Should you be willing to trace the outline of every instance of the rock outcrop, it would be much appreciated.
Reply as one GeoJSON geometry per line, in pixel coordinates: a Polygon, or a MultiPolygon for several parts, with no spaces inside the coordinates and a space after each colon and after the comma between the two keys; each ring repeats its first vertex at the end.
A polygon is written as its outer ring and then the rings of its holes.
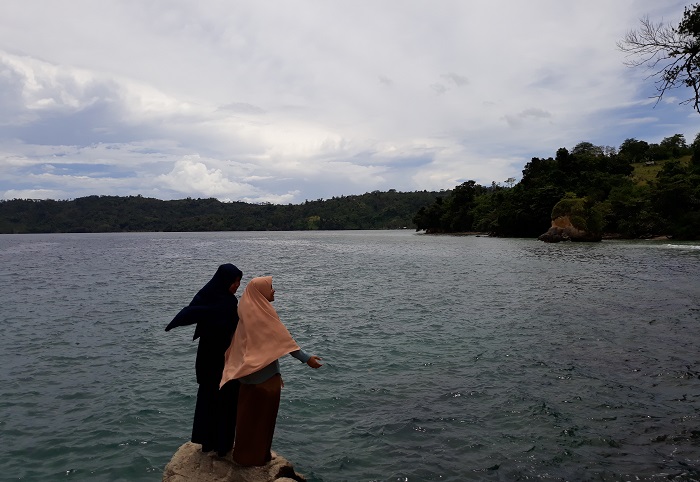
{"type": "Polygon", "coordinates": [[[539,240],[547,242],[574,241],[583,241],[594,242],[602,240],[602,230],[604,215],[606,211],[606,204],[593,202],[586,198],[578,198],[567,195],[554,206],[551,217],[552,224],[548,231],[538,237],[539,240]]]}
{"type": "Polygon", "coordinates": [[[237,464],[231,459],[230,454],[225,457],[219,457],[214,452],[202,453],[200,445],[188,442],[180,447],[166,466],[162,478],[162,482],[306,482],[305,478],[296,472],[289,461],[273,452],[272,459],[267,465],[260,467],[244,467],[237,464]]]}
{"type": "Polygon", "coordinates": [[[599,233],[591,233],[575,227],[568,216],[561,216],[552,220],[552,226],[544,233],[538,237],[539,240],[547,242],[574,241],[600,241],[603,236],[599,233]]]}

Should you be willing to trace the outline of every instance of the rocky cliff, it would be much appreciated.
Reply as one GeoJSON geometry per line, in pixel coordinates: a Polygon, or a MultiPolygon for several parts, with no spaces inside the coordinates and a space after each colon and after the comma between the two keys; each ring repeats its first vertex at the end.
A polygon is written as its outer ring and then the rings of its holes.
{"type": "Polygon", "coordinates": [[[166,466],[162,478],[162,482],[306,482],[305,478],[296,472],[289,461],[273,452],[271,462],[261,467],[242,467],[231,460],[230,454],[225,457],[218,457],[214,452],[202,454],[200,445],[187,442],[180,447],[166,466]]]}
{"type": "Polygon", "coordinates": [[[539,240],[547,242],[574,241],[600,241],[603,236],[599,233],[592,233],[575,227],[568,216],[561,216],[552,220],[552,226],[544,233],[538,237],[539,240]]]}
{"type": "Polygon", "coordinates": [[[601,241],[603,220],[605,209],[605,204],[592,202],[585,198],[567,197],[558,202],[553,208],[551,217],[552,224],[548,231],[539,236],[538,239],[547,242],[574,241],[601,241]]]}

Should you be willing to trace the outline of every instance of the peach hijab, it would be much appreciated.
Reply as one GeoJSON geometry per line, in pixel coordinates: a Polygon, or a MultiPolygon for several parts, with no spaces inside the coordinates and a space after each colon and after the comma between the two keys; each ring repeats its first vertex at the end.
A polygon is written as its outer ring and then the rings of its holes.
{"type": "Polygon", "coordinates": [[[225,354],[225,364],[220,385],[222,387],[226,382],[249,375],[265,367],[279,358],[293,351],[300,349],[279,317],[268,298],[272,291],[272,276],[252,278],[248,283],[238,304],[239,322],[230,345],[225,354]]]}

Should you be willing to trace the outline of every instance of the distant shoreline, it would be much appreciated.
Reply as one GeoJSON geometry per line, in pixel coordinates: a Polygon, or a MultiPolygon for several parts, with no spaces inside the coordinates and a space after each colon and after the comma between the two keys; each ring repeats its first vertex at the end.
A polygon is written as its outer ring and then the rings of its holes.
{"type": "Polygon", "coordinates": [[[670,235],[655,235],[644,237],[639,237],[635,238],[625,237],[615,233],[607,233],[603,235],[602,239],[607,241],[614,240],[635,240],[658,241],[668,241],[674,238],[670,235]]]}
{"type": "MultiPolygon", "coordinates": [[[[627,241],[635,240],[644,241],[669,241],[674,239],[671,235],[651,235],[647,237],[638,237],[634,238],[630,237],[625,237],[617,233],[604,233],[601,240],[608,241],[614,240],[627,241]]],[[[428,233],[426,232],[420,233],[426,235],[438,235],[461,236],[490,237],[505,238],[501,236],[495,236],[490,233],[474,231],[475,232],[440,232],[428,233]]],[[[536,237],[531,239],[537,239],[536,237]]]]}
{"type": "Polygon", "coordinates": [[[479,232],[475,231],[463,232],[427,232],[421,229],[422,233],[419,234],[432,235],[440,235],[463,236],[473,236],[494,237],[491,233],[487,232],[479,232]]]}

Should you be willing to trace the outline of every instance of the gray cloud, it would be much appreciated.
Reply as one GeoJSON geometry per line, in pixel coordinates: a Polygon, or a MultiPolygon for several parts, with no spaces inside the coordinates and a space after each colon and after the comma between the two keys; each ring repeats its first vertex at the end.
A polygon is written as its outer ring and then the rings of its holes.
{"type": "Polygon", "coordinates": [[[242,102],[236,102],[224,105],[219,107],[219,110],[224,111],[228,111],[234,113],[248,114],[257,115],[264,114],[267,112],[262,108],[248,103],[242,102]]]}
{"type": "Polygon", "coordinates": [[[520,128],[526,125],[529,120],[538,121],[551,118],[552,114],[545,110],[537,108],[528,108],[514,115],[505,115],[503,118],[511,128],[520,128]]]}
{"type": "Polygon", "coordinates": [[[436,94],[440,95],[445,93],[448,89],[444,84],[438,83],[434,83],[430,85],[431,88],[436,94]]]}
{"type": "Polygon", "coordinates": [[[678,132],[690,139],[700,130],[700,119],[674,103],[652,107],[645,103],[650,91],[641,74],[626,69],[614,44],[646,12],[669,19],[681,17],[683,4],[675,0],[662,8],[656,0],[638,0],[633,4],[607,1],[507,0],[446,1],[438,8],[410,0],[400,9],[378,4],[369,18],[365,9],[351,3],[314,3],[302,0],[278,3],[273,10],[254,2],[88,2],[30,2],[6,0],[0,16],[0,196],[73,197],[90,194],[141,194],[164,198],[204,196],[255,201],[293,202],[380,189],[449,189],[465,178],[486,184],[516,176],[533,155],[548,156],[583,139],[616,146],[629,136],[655,141],[678,132]],[[509,37],[494,35],[492,18],[509,37]]]}
{"type": "Polygon", "coordinates": [[[452,73],[443,74],[442,77],[448,81],[454,84],[455,86],[460,87],[467,85],[469,81],[467,77],[451,72],[452,73]]]}
{"type": "Polygon", "coordinates": [[[379,76],[379,82],[383,85],[387,87],[391,87],[395,84],[394,83],[391,79],[387,77],[382,75],[383,76],[379,76]]]}

